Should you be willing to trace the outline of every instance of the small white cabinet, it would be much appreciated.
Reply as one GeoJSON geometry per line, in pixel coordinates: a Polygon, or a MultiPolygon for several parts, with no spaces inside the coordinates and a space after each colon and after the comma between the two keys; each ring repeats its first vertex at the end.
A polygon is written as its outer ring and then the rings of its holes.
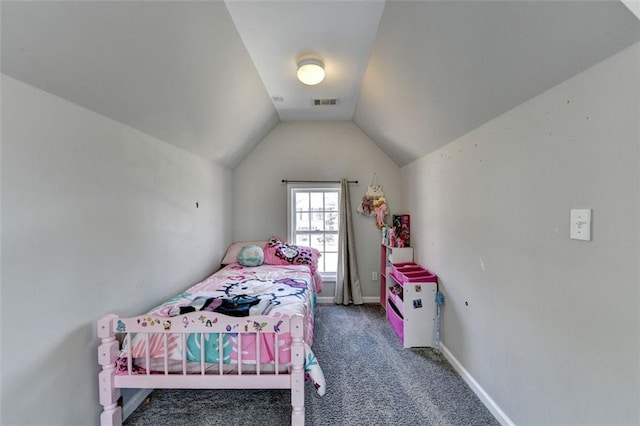
{"type": "Polygon", "coordinates": [[[389,275],[389,279],[387,287],[386,308],[387,318],[405,348],[416,347],[433,347],[435,340],[436,306],[435,300],[437,291],[437,282],[407,282],[401,283],[395,280],[393,275],[389,275]]]}

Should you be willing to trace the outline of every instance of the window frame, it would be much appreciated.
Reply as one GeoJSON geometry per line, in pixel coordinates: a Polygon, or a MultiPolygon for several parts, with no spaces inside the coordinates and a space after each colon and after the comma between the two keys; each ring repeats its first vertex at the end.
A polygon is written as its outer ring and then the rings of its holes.
{"type": "MultiPolygon", "coordinates": [[[[297,192],[313,191],[324,192],[336,192],[338,196],[338,203],[337,207],[338,219],[338,228],[335,233],[339,236],[340,222],[340,195],[341,189],[339,183],[333,183],[316,182],[312,183],[287,183],[287,227],[288,239],[292,244],[296,244],[296,232],[294,228],[294,218],[296,213],[294,201],[294,194],[297,192]]],[[[319,272],[324,282],[335,282],[337,278],[337,272],[319,272]]],[[[319,252],[324,256],[324,251],[319,252]]]]}

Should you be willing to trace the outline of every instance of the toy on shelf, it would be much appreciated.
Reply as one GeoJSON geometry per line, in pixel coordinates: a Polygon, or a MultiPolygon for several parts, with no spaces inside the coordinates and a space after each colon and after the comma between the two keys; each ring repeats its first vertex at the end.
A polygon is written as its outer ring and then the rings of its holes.
{"type": "Polygon", "coordinates": [[[397,247],[410,247],[410,215],[406,214],[399,214],[393,215],[392,222],[392,228],[394,236],[395,244],[391,244],[392,246],[397,247]]]}

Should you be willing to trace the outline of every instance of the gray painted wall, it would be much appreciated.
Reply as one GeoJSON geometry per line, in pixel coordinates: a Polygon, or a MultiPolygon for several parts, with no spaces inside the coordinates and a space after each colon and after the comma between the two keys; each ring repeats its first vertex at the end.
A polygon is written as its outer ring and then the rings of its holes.
{"type": "Polygon", "coordinates": [[[2,299],[1,311],[2,373],[1,424],[30,424],[85,425],[97,423],[99,412],[97,385],[97,345],[95,322],[102,314],[113,313],[128,316],[142,313],[216,270],[231,235],[230,194],[231,171],[4,75],[2,81],[2,299]]]}
{"type": "Polygon", "coordinates": [[[640,424],[640,321],[639,274],[640,126],[640,44],[635,45],[405,167],[416,259],[438,274],[446,299],[441,340],[515,424],[640,424]],[[592,242],[575,241],[569,238],[570,208],[593,208],[592,242]]]}
{"type": "MultiPolygon", "coordinates": [[[[355,211],[361,200],[375,172],[387,198],[391,212],[404,211],[400,168],[365,135],[357,126],[349,122],[282,122],[233,170],[233,240],[237,241],[267,238],[274,234],[287,238],[287,186],[281,183],[281,179],[300,180],[338,180],[343,177],[353,180],[359,180],[359,185],[350,185],[350,191],[357,244],[358,263],[364,296],[378,297],[379,281],[372,282],[372,271],[379,271],[378,262],[381,236],[373,217],[363,216],[355,211]]],[[[335,287],[326,282],[321,296],[333,297],[335,287]]]]}

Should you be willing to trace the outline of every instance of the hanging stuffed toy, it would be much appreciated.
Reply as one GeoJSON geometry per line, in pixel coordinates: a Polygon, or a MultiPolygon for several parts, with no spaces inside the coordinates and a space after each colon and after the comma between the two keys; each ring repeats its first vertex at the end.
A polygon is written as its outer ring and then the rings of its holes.
{"type": "Polygon", "coordinates": [[[387,214],[387,204],[386,200],[384,196],[382,196],[375,201],[373,205],[374,205],[374,213],[376,217],[376,224],[379,229],[385,225],[385,217],[387,214]]]}
{"type": "Polygon", "coordinates": [[[377,177],[374,172],[374,177],[365,194],[363,197],[361,205],[357,209],[359,213],[369,216],[375,216],[376,222],[376,226],[381,229],[385,224],[385,217],[387,214],[387,202],[381,187],[377,182],[377,177]]]}

